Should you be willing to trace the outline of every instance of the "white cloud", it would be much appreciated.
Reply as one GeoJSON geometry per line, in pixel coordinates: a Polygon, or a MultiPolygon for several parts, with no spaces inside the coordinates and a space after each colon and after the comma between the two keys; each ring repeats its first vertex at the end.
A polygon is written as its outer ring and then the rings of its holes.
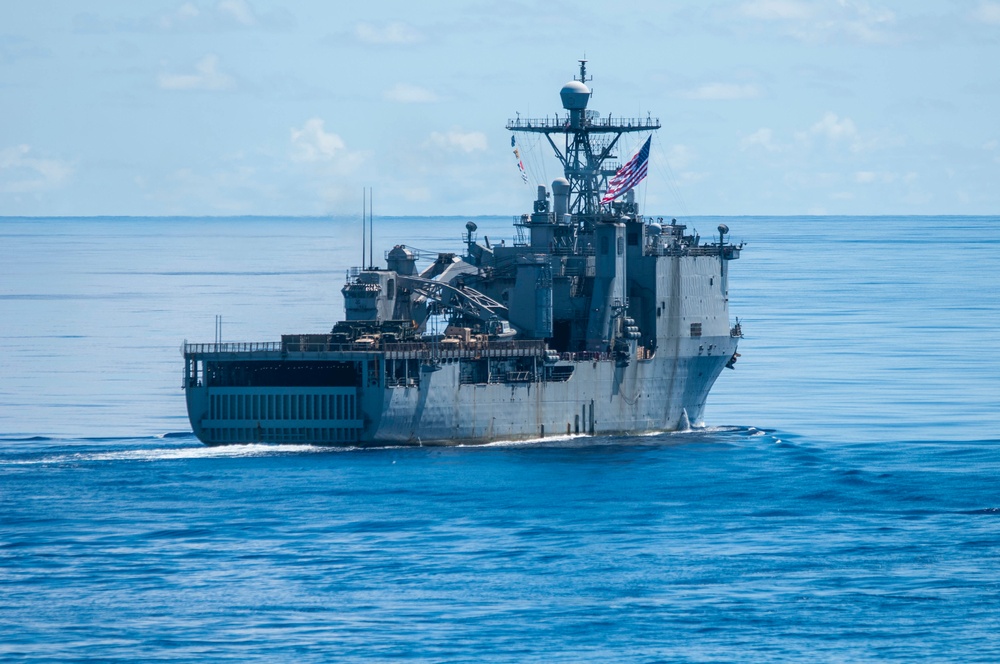
{"type": "Polygon", "coordinates": [[[813,14],[813,8],[808,4],[794,0],[753,0],[743,3],[738,9],[739,13],[746,17],[767,20],[801,20],[810,18],[813,14]]]}
{"type": "MultiPolygon", "coordinates": [[[[846,149],[853,153],[868,152],[902,144],[891,136],[866,136],[861,133],[852,119],[848,117],[842,117],[833,112],[828,111],[807,129],[793,132],[794,140],[783,140],[770,128],[761,128],[741,138],[739,142],[739,148],[744,151],[755,149],[761,149],[768,152],[781,153],[800,151],[805,154],[818,144],[824,145],[831,149],[846,149]]],[[[861,182],[865,176],[855,179],[861,182]]]]}
{"type": "Polygon", "coordinates": [[[383,92],[383,98],[389,101],[401,103],[429,103],[438,101],[438,97],[433,92],[421,87],[404,83],[398,83],[391,88],[383,92]]]}
{"type": "Polygon", "coordinates": [[[857,138],[857,130],[853,121],[849,118],[839,118],[835,113],[827,112],[821,120],[813,125],[810,130],[815,135],[825,136],[829,140],[835,142],[843,140],[853,140],[857,138]]]}
{"type": "Polygon", "coordinates": [[[885,172],[863,171],[857,171],[854,177],[856,183],[863,184],[886,184],[894,182],[897,178],[896,173],[885,172]]]}
{"type": "Polygon", "coordinates": [[[424,39],[422,34],[416,29],[408,24],[396,21],[381,25],[376,25],[368,23],[360,23],[355,26],[354,35],[360,42],[377,45],[406,45],[418,43],[424,39]]]}
{"type": "Polygon", "coordinates": [[[346,154],[346,144],[338,134],[325,132],[324,121],[318,117],[307,120],[301,129],[292,128],[291,133],[291,140],[293,148],[293,160],[303,162],[331,161],[342,155],[346,154]]]}
{"type": "Polygon", "coordinates": [[[31,147],[25,144],[0,149],[0,193],[28,193],[55,189],[64,183],[74,172],[73,166],[64,160],[31,156],[31,147]]]}
{"type": "Polygon", "coordinates": [[[248,0],[218,0],[214,3],[198,2],[188,0],[169,10],[129,17],[119,16],[110,17],[92,12],[78,14],[73,17],[73,27],[77,32],[105,34],[115,32],[155,32],[166,31],[174,33],[189,32],[212,32],[253,29],[285,29],[294,24],[294,16],[287,10],[282,8],[263,13],[256,12],[248,0]]]}
{"type": "Polygon", "coordinates": [[[326,191],[330,174],[343,175],[354,174],[367,158],[364,153],[349,150],[344,140],[338,134],[326,131],[323,119],[315,117],[306,121],[301,128],[292,128],[290,132],[291,150],[291,161],[310,166],[326,183],[320,187],[326,191]]]}
{"type": "Polygon", "coordinates": [[[203,15],[197,6],[190,2],[186,2],[175,11],[161,15],[157,21],[160,28],[169,30],[189,25],[198,20],[203,15]]]}
{"type": "Polygon", "coordinates": [[[694,160],[694,152],[686,145],[676,144],[671,146],[666,155],[667,162],[670,168],[678,171],[686,169],[694,160]]]}
{"type": "Polygon", "coordinates": [[[427,142],[426,146],[449,151],[457,151],[467,153],[486,150],[488,146],[487,138],[484,133],[475,131],[465,132],[459,129],[453,129],[445,133],[432,132],[427,142]]]}
{"type": "Polygon", "coordinates": [[[701,172],[687,171],[680,174],[678,184],[685,187],[694,185],[707,180],[711,174],[706,172],[701,172]]]}
{"type": "Polygon", "coordinates": [[[162,73],[158,78],[159,87],[166,90],[220,90],[231,89],[235,87],[235,80],[230,76],[218,70],[218,57],[210,53],[200,60],[195,66],[195,72],[187,74],[172,74],[162,73]]]}
{"type": "Polygon", "coordinates": [[[252,26],[257,23],[257,19],[253,10],[245,0],[223,0],[218,3],[217,8],[218,13],[223,17],[233,21],[242,26],[252,26]]]}
{"type": "Polygon", "coordinates": [[[761,90],[754,84],[743,84],[721,83],[716,82],[702,85],[697,88],[680,93],[682,97],[695,100],[732,100],[753,99],[761,96],[761,90]]]}
{"type": "MultiPolygon", "coordinates": [[[[160,28],[166,30],[185,30],[208,31],[235,28],[251,28],[260,25],[262,21],[253,8],[246,0],[219,0],[210,9],[203,11],[191,2],[185,2],[175,11],[161,15],[157,22],[160,28]]],[[[274,23],[273,17],[266,22],[274,23]]]]}
{"type": "Polygon", "coordinates": [[[842,178],[840,174],[831,172],[816,172],[799,170],[787,173],[784,178],[785,182],[790,185],[806,189],[831,189],[836,186],[841,186],[842,182],[842,178]]]}
{"type": "Polygon", "coordinates": [[[785,34],[803,42],[820,43],[845,37],[849,40],[867,43],[886,43],[896,40],[892,30],[895,26],[896,16],[892,11],[872,6],[864,0],[837,0],[833,2],[806,2],[799,0],[750,0],[739,5],[735,12],[737,21],[749,19],[779,25],[785,34]]]}
{"type": "Polygon", "coordinates": [[[412,187],[400,189],[398,193],[405,201],[415,203],[425,203],[432,200],[432,192],[426,187],[421,186],[419,187],[412,187]]]}
{"type": "Polygon", "coordinates": [[[841,0],[842,5],[857,12],[855,16],[847,16],[833,21],[833,26],[848,36],[862,42],[873,43],[883,43],[895,41],[895,36],[889,31],[894,27],[896,20],[895,14],[891,10],[870,8],[866,3],[853,3],[841,0]]]}
{"type": "Polygon", "coordinates": [[[1000,25],[1000,2],[990,2],[982,1],[972,14],[973,20],[990,25],[1000,25]]]}
{"type": "Polygon", "coordinates": [[[808,145],[815,138],[825,139],[830,146],[845,145],[853,152],[860,152],[868,148],[875,147],[876,141],[865,142],[852,119],[846,117],[842,118],[832,112],[828,112],[806,132],[797,132],[796,137],[800,143],[808,145]]]}
{"type": "Polygon", "coordinates": [[[774,143],[773,132],[770,128],[760,128],[755,132],[743,138],[740,143],[740,149],[745,150],[758,146],[769,152],[773,152],[780,151],[781,147],[774,143]]]}

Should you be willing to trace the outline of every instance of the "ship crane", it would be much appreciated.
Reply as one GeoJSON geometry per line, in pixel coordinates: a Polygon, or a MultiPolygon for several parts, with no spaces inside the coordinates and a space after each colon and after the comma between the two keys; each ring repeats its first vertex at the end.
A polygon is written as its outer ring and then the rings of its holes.
{"type": "MultiPolygon", "coordinates": [[[[413,276],[398,275],[399,280],[409,284],[412,292],[438,304],[440,307],[451,310],[455,315],[475,319],[487,323],[491,321],[508,319],[508,310],[506,306],[479,292],[474,289],[464,286],[458,287],[440,281],[413,276]]],[[[416,321],[421,326],[424,321],[416,321]]]]}

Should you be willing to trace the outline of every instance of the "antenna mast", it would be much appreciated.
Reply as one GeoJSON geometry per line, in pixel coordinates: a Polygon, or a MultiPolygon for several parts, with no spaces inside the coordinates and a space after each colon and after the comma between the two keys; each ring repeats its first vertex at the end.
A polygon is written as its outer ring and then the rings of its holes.
{"type": "Polygon", "coordinates": [[[362,257],[361,266],[363,270],[364,268],[366,251],[366,236],[367,238],[366,229],[366,189],[363,187],[363,204],[362,227],[362,257]]]}
{"type": "Polygon", "coordinates": [[[579,73],[559,91],[565,116],[554,118],[518,118],[507,121],[507,129],[513,132],[543,134],[563,168],[564,176],[570,185],[568,209],[578,229],[582,230],[592,227],[594,223],[615,219],[617,215],[613,206],[600,202],[620,164],[616,149],[623,135],[653,132],[661,127],[659,120],[651,117],[643,118],[613,117],[588,109],[592,91],[587,85],[593,78],[587,74],[587,59],[580,59],[579,73]]]}

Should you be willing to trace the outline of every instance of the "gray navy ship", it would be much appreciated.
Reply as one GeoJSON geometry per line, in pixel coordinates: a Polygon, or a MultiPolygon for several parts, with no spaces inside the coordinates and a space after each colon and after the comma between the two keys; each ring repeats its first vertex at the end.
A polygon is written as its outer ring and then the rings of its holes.
{"type": "Polygon", "coordinates": [[[565,112],[550,118],[509,120],[506,128],[515,134],[541,134],[561,163],[565,176],[538,187],[531,212],[515,218],[513,241],[498,244],[479,238],[473,221],[465,224],[464,253],[428,254],[401,244],[385,253],[386,267],[352,268],[342,289],[346,316],[327,333],[283,335],[280,342],[187,343],[183,345],[185,394],[190,422],[199,440],[211,445],[257,442],[341,445],[476,443],[567,435],[628,435],[683,429],[700,422],[709,392],[722,370],[736,361],[740,324],[731,325],[728,309],[729,262],[739,257],[742,246],[727,242],[725,224],[706,242],[677,221],[641,215],[633,188],[646,174],[650,140],[624,165],[619,157],[623,137],[652,135],[660,126],[658,119],[604,116],[587,108],[592,96],[584,60],[577,75],[559,91],[565,112]]]}

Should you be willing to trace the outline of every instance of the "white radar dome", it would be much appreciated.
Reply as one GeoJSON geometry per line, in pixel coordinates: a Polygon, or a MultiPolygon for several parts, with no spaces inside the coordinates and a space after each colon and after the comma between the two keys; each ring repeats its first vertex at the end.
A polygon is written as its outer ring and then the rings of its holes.
{"type": "Polygon", "coordinates": [[[586,109],[591,93],[588,87],[584,83],[574,80],[565,84],[560,91],[563,107],[567,110],[581,110],[586,109]]]}

